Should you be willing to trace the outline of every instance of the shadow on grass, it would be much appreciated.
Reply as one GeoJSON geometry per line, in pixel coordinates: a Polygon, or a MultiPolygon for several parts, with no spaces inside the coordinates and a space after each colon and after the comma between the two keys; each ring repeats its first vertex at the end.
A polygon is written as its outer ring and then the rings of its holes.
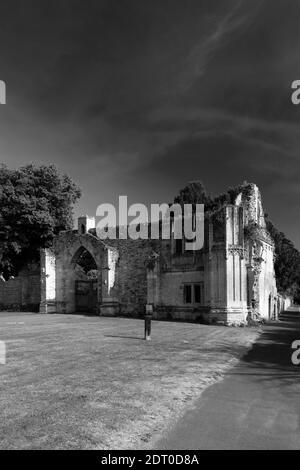
{"type": "Polygon", "coordinates": [[[103,335],[104,337],[117,338],[127,339],[140,340],[140,341],[143,340],[144,342],[144,338],[142,337],[138,337],[122,335],[103,335]]]}

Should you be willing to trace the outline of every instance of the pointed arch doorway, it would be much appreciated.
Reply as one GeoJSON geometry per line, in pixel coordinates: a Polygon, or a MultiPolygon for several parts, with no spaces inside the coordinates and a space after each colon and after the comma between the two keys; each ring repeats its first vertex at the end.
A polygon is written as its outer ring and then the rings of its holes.
{"type": "Polygon", "coordinates": [[[95,314],[97,313],[97,301],[98,297],[97,288],[97,280],[75,280],[75,308],[76,312],[88,313],[95,314]]]}
{"type": "Polygon", "coordinates": [[[74,280],[75,284],[74,288],[75,294],[75,311],[81,313],[97,314],[97,310],[98,300],[100,296],[99,289],[99,273],[95,259],[87,249],[81,246],[77,251],[73,257],[71,264],[74,271],[74,280]]]}
{"type": "Polygon", "coordinates": [[[65,313],[70,314],[78,311],[99,315],[113,316],[119,312],[120,307],[117,288],[117,265],[119,254],[116,248],[110,247],[91,233],[79,234],[75,231],[63,232],[56,237],[51,248],[41,250],[41,265],[42,269],[41,284],[41,298],[40,311],[44,313],[50,312],[65,313]]]}

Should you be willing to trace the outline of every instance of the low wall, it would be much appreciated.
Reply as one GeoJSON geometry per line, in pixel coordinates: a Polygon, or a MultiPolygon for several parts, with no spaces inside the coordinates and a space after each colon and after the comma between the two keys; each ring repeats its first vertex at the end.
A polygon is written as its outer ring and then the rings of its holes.
{"type": "Polygon", "coordinates": [[[13,279],[6,281],[0,280],[0,310],[17,311],[30,311],[37,312],[39,311],[40,297],[40,278],[39,274],[36,273],[32,274],[28,274],[20,275],[13,279]]]}

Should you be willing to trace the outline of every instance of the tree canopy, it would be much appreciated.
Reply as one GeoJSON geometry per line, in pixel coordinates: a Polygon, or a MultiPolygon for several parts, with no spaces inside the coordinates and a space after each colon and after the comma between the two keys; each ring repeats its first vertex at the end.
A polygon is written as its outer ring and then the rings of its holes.
{"type": "Polygon", "coordinates": [[[277,285],[279,292],[294,296],[296,302],[300,303],[300,252],[295,247],[293,243],[286,237],[284,233],[277,230],[271,221],[267,219],[267,228],[275,244],[275,270],[277,285]]]}
{"type": "Polygon", "coordinates": [[[54,236],[62,230],[71,229],[73,224],[73,207],[81,194],[80,189],[67,174],[60,174],[55,165],[45,165],[37,166],[30,164],[18,169],[10,169],[4,165],[0,165],[0,271],[5,278],[17,274],[28,262],[38,260],[39,248],[50,246],[54,236]]]}
{"type": "Polygon", "coordinates": [[[184,188],[180,190],[179,194],[175,197],[174,202],[181,205],[188,204],[194,204],[192,205],[201,204],[207,204],[211,202],[211,198],[208,195],[204,186],[201,181],[195,181],[187,184],[184,188]]]}
{"type": "Polygon", "coordinates": [[[188,183],[184,188],[179,191],[179,194],[175,197],[174,202],[182,205],[185,204],[205,204],[205,212],[211,212],[217,210],[225,204],[233,204],[235,199],[240,192],[244,189],[249,186],[249,182],[245,181],[240,185],[235,187],[231,187],[225,192],[215,196],[208,194],[202,182],[198,180],[188,183]]]}

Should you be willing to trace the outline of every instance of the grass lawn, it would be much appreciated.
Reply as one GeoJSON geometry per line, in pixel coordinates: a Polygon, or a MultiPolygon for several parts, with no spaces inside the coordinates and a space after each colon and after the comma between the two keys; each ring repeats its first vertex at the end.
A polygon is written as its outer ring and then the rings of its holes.
{"type": "Polygon", "coordinates": [[[221,379],[226,371],[233,366],[258,335],[258,328],[230,328],[186,323],[152,322],[152,342],[143,341],[143,321],[131,319],[94,317],[79,315],[45,315],[25,313],[1,313],[0,314],[0,340],[5,341],[7,349],[7,363],[0,366],[0,398],[1,404],[0,449],[107,449],[151,448],[151,443],[187,409],[205,388],[221,379]]]}

